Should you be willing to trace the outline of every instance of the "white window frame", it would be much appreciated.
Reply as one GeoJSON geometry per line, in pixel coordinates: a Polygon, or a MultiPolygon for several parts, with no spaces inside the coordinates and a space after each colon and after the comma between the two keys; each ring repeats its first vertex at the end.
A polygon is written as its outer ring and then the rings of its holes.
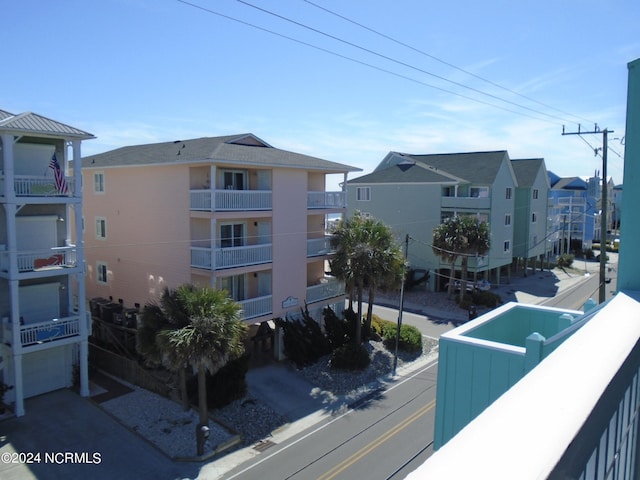
{"type": "Polygon", "coordinates": [[[533,198],[534,200],[539,198],[539,190],[537,189],[533,189],[533,194],[532,192],[533,198]]]}
{"type": "Polygon", "coordinates": [[[106,262],[98,261],[96,263],[96,280],[97,284],[104,285],[108,285],[108,266],[106,262]]]}
{"type": "Polygon", "coordinates": [[[359,201],[371,201],[371,187],[356,187],[356,200],[359,201]]]}
{"type": "Polygon", "coordinates": [[[94,182],[93,181],[94,189],[94,193],[99,194],[104,194],[105,192],[105,179],[104,172],[94,172],[93,176],[94,182]]]}
{"type": "Polygon", "coordinates": [[[505,199],[512,199],[512,193],[513,195],[512,189],[511,187],[506,187],[505,199]]]}
{"type": "Polygon", "coordinates": [[[532,212],[531,222],[534,223],[538,222],[537,221],[537,212],[532,212]]]}
{"type": "Polygon", "coordinates": [[[510,240],[505,240],[503,245],[503,249],[504,253],[509,253],[510,251],[510,240]]]}
{"type": "Polygon", "coordinates": [[[506,215],[505,213],[505,220],[504,225],[508,227],[511,227],[512,225],[512,218],[511,214],[507,213],[506,215]]]}
{"type": "Polygon", "coordinates": [[[107,236],[107,235],[106,231],[107,229],[106,225],[107,221],[105,217],[95,217],[95,231],[96,239],[101,240],[106,240],[107,236]]]}
{"type": "Polygon", "coordinates": [[[218,244],[219,248],[236,247],[245,246],[247,242],[247,226],[246,222],[223,222],[219,224],[218,233],[218,244]],[[223,229],[230,226],[231,230],[231,237],[229,237],[232,245],[227,245],[223,246],[223,229]],[[242,230],[240,238],[235,236],[235,227],[240,226],[242,230]]]}

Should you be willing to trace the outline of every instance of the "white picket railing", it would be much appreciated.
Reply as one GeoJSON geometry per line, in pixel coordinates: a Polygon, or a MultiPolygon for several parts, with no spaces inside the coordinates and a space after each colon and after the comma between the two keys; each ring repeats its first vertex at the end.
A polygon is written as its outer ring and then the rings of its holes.
{"type": "Polygon", "coordinates": [[[272,244],[260,244],[256,245],[212,249],[203,247],[191,247],[191,266],[196,268],[213,269],[215,270],[268,263],[272,261],[272,244]]]}
{"type": "Polygon", "coordinates": [[[242,306],[242,318],[246,320],[266,315],[271,314],[273,310],[272,305],[272,295],[268,295],[237,302],[242,306]]]}
{"type": "Polygon", "coordinates": [[[333,298],[344,294],[345,290],[344,283],[336,280],[330,280],[320,284],[307,287],[307,303],[313,303],[333,298]]]}
{"type": "Polygon", "coordinates": [[[191,190],[190,195],[190,207],[192,210],[215,211],[254,211],[271,210],[272,206],[272,192],[267,190],[191,190]]]}

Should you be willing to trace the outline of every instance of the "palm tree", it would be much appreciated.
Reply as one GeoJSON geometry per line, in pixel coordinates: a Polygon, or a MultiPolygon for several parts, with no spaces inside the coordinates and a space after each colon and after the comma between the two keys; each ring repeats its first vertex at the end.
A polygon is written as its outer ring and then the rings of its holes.
{"type": "MultiPolygon", "coordinates": [[[[176,290],[165,287],[158,301],[145,304],[143,309],[141,325],[138,331],[138,351],[144,358],[146,363],[153,366],[163,365],[173,369],[174,365],[168,364],[157,340],[158,333],[164,330],[179,329],[189,324],[189,318],[186,306],[179,296],[176,290]]],[[[189,409],[189,402],[187,394],[185,368],[176,368],[179,377],[180,393],[185,411],[189,409]]]]}
{"type": "Polygon", "coordinates": [[[191,285],[182,285],[177,290],[177,296],[184,305],[189,316],[189,323],[181,328],[164,330],[158,335],[159,345],[169,363],[178,368],[192,367],[193,371],[197,372],[200,425],[208,425],[208,413],[206,393],[206,371],[213,375],[231,360],[240,356],[244,352],[243,337],[246,331],[246,326],[240,319],[241,307],[230,298],[226,291],[216,290],[209,287],[197,288],[191,285]]]}
{"type": "MultiPolygon", "coordinates": [[[[331,273],[345,282],[346,291],[349,296],[349,309],[355,296],[357,300],[358,310],[354,343],[360,345],[362,338],[362,309],[364,288],[368,288],[370,310],[375,292],[379,286],[395,286],[400,280],[404,271],[404,262],[400,248],[394,240],[391,230],[381,222],[371,217],[365,217],[357,212],[353,217],[341,222],[335,232],[332,243],[336,251],[335,257],[330,261],[331,273]]],[[[365,328],[366,335],[370,328],[371,314],[369,314],[365,328]]]]}
{"type": "Polygon", "coordinates": [[[461,300],[466,290],[466,280],[468,260],[469,255],[484,255],[490,248],[489,228],[486,222],[480,222],[471,216],[455,216],[447,219],[433,230],[433,236],[432,247],[434,254],[450,264],[448,295],[452,294],[455,281],[455,264],[458,258],[462,256],[461,300]]]}
{"type": "Polygon", "coordinates": [[[478,219],[471,216],[466,216],[462,218],[462,227],[466,240],[465,247],[462,251],[461,268],[461,282],[460,299],[461,301],[466,290],[467,280],[468,260],[470,256],[483,256],[490,248],[490,231],[487,222],[480,222],[478,219]]]}

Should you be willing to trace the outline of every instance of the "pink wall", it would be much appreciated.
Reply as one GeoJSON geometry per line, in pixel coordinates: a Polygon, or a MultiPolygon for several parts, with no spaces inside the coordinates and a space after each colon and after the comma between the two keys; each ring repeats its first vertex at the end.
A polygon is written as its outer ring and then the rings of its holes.
{"type": "Polygon", "coordinates": [[[307,202],[307,171],[298,169],[274,169],[272,178],[273,192],[273,268],[272,285],[274,310],[273,317],[284,316],[287,311],[298,313],[300,307],[304,307],[304,302],[306,295],[306,276],[307,202]],[[299,305],[289,308],[282,308],[282,302],[290,297],[297,298],[299,305]]]}
{"type": "Polygon", "coordinates": [[[113,296],[114,300],[122,298],[126,306],[132,306],[136,302],[143,304],[150,298],[155,298],[165,286],[174,287],[190,280],[189,185],[188,168],[172,166],[142,167],[97,170],[83,168],[84,194],[85,252],[87,263],[87,298],[113,296]],[[109,271],[109,285],[99,285],[96,281],[96,265],[98,261],[107,262],[109,271]],[[106,217],[107,240],[96,240],[95,225],[95,216],[106,217]],[[93,175],[96,170],[105,174],[105,194],[95,194],[93,175]],[[148,174],[151,167],[154,174],[148,174]]]}

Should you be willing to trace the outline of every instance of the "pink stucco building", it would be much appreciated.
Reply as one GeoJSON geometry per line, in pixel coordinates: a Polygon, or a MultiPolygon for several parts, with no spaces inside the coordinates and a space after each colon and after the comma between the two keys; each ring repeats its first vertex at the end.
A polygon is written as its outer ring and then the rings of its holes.
{"type": "Polygon", "coordinates": [[[129,307],[157,299],[165,286],[172,288],[186,282],[226,289],[243,307],[244,321],[254,324],[299,312],[306,302],[312,312],[332,304],[342,304],[344,297],[344,287],[325,274],[326,260],[331,253],[325,230],[327,216],[346,212],[345,191],[325,192],[326,175],[343,174],[345,183],[348,172],[360,170],[353,167],[275,148],[250,133],[125,147],[83,159],[85,248],[87,263],[87,298],[110,298],[129,307]]]}

